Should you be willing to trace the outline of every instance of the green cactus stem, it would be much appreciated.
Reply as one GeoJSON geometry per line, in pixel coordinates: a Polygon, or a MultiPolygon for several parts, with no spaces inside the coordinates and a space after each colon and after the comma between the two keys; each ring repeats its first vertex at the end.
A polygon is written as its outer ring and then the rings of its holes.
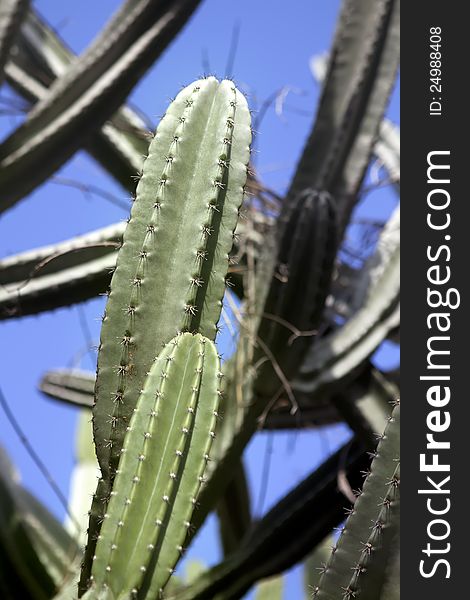
{"type": "Polygon", "coordinates": [[[376,450],[369,474],[342,531],[341,535],[326,566],[318,586],[314,591],[314,599],[325,600],[380,599],[382,587],[386,576],[387,565],[391,560],[396,535],[398,530],[400,498],[400,467],[399,458],[400,408],[398,402],[393,411],[388,424],[376,450]]]}
{"type": "Polygon", "coordinates": [[[291,215],[283,230],[275,271],[266,300],[258,335],[262,343],[257,354],[259,359],[264,356],[265,360],[259,368],[254,389],[261,395],[270,396],[276,392],[282,384],[273,367],[274,360],[287,380],[291,379],[301,363],[308,348],[312,343],[323,312],[325,301],[329,291],[337,248],[337,232],[336,215],[334,202],[328,193],[307,189],[298,196],[291,215]],[[270,361],[266,359],[264,348],[268,348],[273,357],[270,361]]]}
{"type": "Polygon", "coordinates": [[[182,551],[185,537],[197,499],[215,430],[219,397],[220,363],[214,343],[201,335],[184,333],[171,340],[160,354],[151,369],[129,424],[109,504],[104,519],[93,560],[91,593],[86,597],[107,597],[125,600],[140,591],[139,597],[156,598],[169,578],[182,551]]]}

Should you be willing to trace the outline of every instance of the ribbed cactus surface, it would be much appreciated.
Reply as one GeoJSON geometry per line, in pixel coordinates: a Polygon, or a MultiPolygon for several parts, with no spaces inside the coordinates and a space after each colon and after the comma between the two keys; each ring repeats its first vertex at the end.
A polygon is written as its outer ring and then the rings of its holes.
{"type": "Polygon", "coordinates": [[[344,526],[340,537],[326,566],[318,586],[314,589],[313,598],[320,600],[383,600],[382,591],[385,585],[389,565],[394,562],[394,554],[399,527],[400,503],[400,408],[399,403],[394,409],[376,450],[373,461],[362,491],[355,504],[344,526]]]}
{"type": "Polygon", "coordinates": [[[129,598],[132,592],[140,589],[150,597],[156,597],[170,576],[182,551],[185,537],[197,499],[215,430],[219,397],[219,360],[214,343],[201,335],[184,333],[171,340],[162,351],[150,371],[128,427],[110,500],[96,548],[92,571],[92,591],[108,593],[110,598],[129,598]]]}
{"type": "MultiPolygon", "coordinates": [[[[106,562],[102,549],[95,548],[103,522],[107,525],[106,515],[116,511],[113,482],[118,472],[124,441],[129,434],[129,424],[156,357],[170,340],[182,332],[199,333],[207,340],[215,340],[224,292],[229,254],[244,192],[251,137],[250,116],[245,99],[231,81],[220,82],[211,77],[196,82],[182,90],[168,108],[151,143],[117,261],[103,320],[100,343],[93,415],[94,439],[102,475],[91,508],[89,535],[80,589],[83,594],[89,585],[92,557],[96,555],[106,562]]],[[[137,562],[144,559],[137,551],[137,562]]]]}
{"type": "Polygon", "coordinates": [[[330,286],[338,242],[336,210],[334,201],[328,193],[311,189],[307,189],[299,194],[287,221],[283,225],[275,269],[266,300],[263,315],[258,334],[259,340],[258,357],[264,357],[255,385],[257,392],[264,395],[274,395],[281,385],[280,379],[274,372],[274,364],[277,364],[287,380],[291,379],[316,335],[330,286]]]}
{"type": "Polygon", "coordinates": [[[163,118],[152,141],[118,259],[103,322],[98,363],[94,424],[98,455],[104,478],[110,474],[118,457],[127,424],[151,364],[163,345],[179,331],[198,331],[210,339],[215,338],[224,290],[230,248],[245,184],[250,140],[249,113],[244,99],[231,82],[225,81],[220,84],[212,77],[190,85],[179,94],[163,118]],[[109,414],[116,418],[111,423],[109,414]]]}

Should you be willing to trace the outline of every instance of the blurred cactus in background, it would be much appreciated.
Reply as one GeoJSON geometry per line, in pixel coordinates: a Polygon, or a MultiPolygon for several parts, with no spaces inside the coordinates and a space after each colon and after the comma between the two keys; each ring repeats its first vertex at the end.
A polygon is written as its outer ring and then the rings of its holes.
{"type": "Polygon", "coordinates": [[[385,340],[399,343],[399,205],[378,229],[376,247],[359,261],[347,256],[345,242],[371,161],[375,155],[399,195],[399,132],[384,116],[399,63],[399,0],[344,0],[329,57],[317,57],[310,67],[323,88],[315,119],[285,196],[265,188],[251,163],[251,115],[244,95],[232,80],[207,76],[184,87],[170,103],[155,132],[149,132],[141,116],[124,103],[129,93],[191,18],[199,0],[126,0],[86,51],[77,59],[26,0],[0,0],[0,76],[29,106],[23,122],[0,143],[0,212],[9,211],[82,148],[134,197],[128,219],[74,238],[0,259],[0,320],[17,319],[107,295],[95,373],[66,368],[45,372],[39,385],[45,395],[81,408],[67,521],[64,527],[23,486],[4,451],[0,458],[0,585],[1,598],[116,600],[201,600],[242,598],[253,587],[257,598],[286,599],[283,572],[304,561],[306,598],[389,600],[399,599],[399,377],[376,368],[370,358],[385,340]],[[344,421],[352,431],[352,438],[259,518],[253,518],[247,480],[242,461],[244,451],[259,429],[308,429],[344,421]],[[186,577],[174,574],[178,562],[209,514],[218,514],[223,558],[216,566],[194,565],[186,577]],[[236,350],[222,361],[217,336],[224,303],[237,315],[236,350]],[[342,524],[342,533],[336,542],[332,531],[342,524]]]}

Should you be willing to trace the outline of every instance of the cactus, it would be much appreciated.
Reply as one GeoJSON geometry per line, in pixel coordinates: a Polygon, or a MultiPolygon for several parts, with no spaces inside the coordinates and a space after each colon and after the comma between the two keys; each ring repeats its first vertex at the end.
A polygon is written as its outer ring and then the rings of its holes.
{"type": "Polygon", "coordinates": [[[264,357],[264,361],[257,374],[255,385],[256,392],[269,397],[276,392],[282,383],[273,371],[274,360],[288,381],[292,378],[317,332],[331,280],[337,248],[337,227],[334,201],[329,194],[306,189],[296,198],[294,207],[283,230],[277,259],[276,272],[271,282],[258,332],[261,346],[254,361],[264,357]],[[300,282],[307,282],[303,292],[299,294],[300,282]],[[269,348],[272,359],[266,361],[266,348],[269,348]]]}
{"type": "Polygon", "coordinates": [[[81,407],[77,463],[70,491],[69,513],[83,513],[98,461],[99,478],[89,514],[84,556],[76,546],[84,534],[62,528],[16,481],[10,468],[0,472],[0,596],[68,600],[77,596],[92,600],[207,600],[236,600],[255,586],[258,596],[282,596],[282,573],[308,556],[318,557],[330,532],[343,521],[345,504],[351,513],[337,548],[320,575],[316,569],[310,580],[316,596],[341,600],[396,600],[399,465],[391,472],[399,417],[397,408],[379,447],[363,492],[354,505],[351,490],[359,487],[398,390],[394,377],[375,368],[371,356],[385,339],[394,339],[399,326],[399,209],[382,229],[375,251],[361,253],[360,264],[352,263],[343,244],[373,154],[383,163],[399,192],[399,144],[383,114],[397,68],[399,0],[344,0],[324,78],[317,116],[284,197],[266,191],[249,167],[250,117],[245,100],[233,82],[208,77],[185,87],[171,103],[152,139],[144,119],[128,106],[120,106],[135,83],[178,32],[199,4],[199,0],[123,0],[122,6],[83,55],[77,58],[24,0],[8,0],[0,11],[0,70],[13,90],[25,100],[26,117],[0,144],[0,211],[9,209],[82,148],[134,197],[129,220],[78,237],[14,255],[0,261],[0,320],[32,315],[107,294],[95,374],[72,370],[50,370],[39,383],[44,395],[81,407]],[[243,452],[259,428],[311,428],[334,422],[346,422],[354,437],[258,519],[252,519],[243,452]],[[210,513],[218,513],[223,559],[187,578],[173,575],[181,556],[210,513]],[[232,330],[235,353],[222,363],[216,345],[223,299],[237,321],[232,330]],[[244,202],[245,221],[237,219],[246,188],[256,196],[244,202]]]}
{"type": "Polygon", "coordinates": [[[245,181],[249,139],[249,116],[241,96],[229,81],[219,85],[214,78],[191,84],[180,93],[161,122],[150,148],[130,220],[119,255],[104,318],[98,362],[97,397],[94,425],[101,468],[107,473],[109,456],[119,456],[120,442],[125,425],[120,422],[115,429],[113,451],[104,449],[104,440],[109,438],[112,430],[108,415],[113,413],[116,405],[124,407],[123,422],[131,414],[148,369],[160,347],[179,331],[197,331],[214,340],[225,285],[228,257],[245,181]],[[171,275],[165,265],[175,265],[175,270],[171,275]],[[122,402],[113,397],[122,391],[122,402]],[[154,299],[158,299],[158,311],[155,311],[154,299]]]}
{"type": "Polygon", "coordinates": [[[121,458],[93,559],[92,586],[86,597],[101,597],[102,590],[110,598],[127,598],[135,590],[141,590],[150,597],[156,597],[170,576],[183,548],[185,536],[197,498],[215,429],[219,394],[219,360],[213,342],[203,336],[186,333],[170,341],[159,355],[150,371],[128,427],[121,458]]]}
{"type": "Polygon", "coordinates": [[[96,402],[93,414],[95,444],[102,475],[92,509],[88,544],[82,580],[82,590],[86,585],[91,556],[94,552],[94,538],[99,530],[99,520],[103,518],[130,418],[156,354],[179,331],[199,332],[209,339],[215,338],[228,265],[228,258],[245,184],[251,134],[249,114],[244,99],[231,82],[218,83],[213,77],[191,84],[178,95],[162,120],[150,147],[130,219],[119,254],[103,322],[96,385],[96,402]]]}
{"type": "Polygon", "coordinates": [[[326,566],[318,586],[314,591],[314,598],[333,600],[359,598],[379,600],[384,582],[387,565],[391,560],[392,552],[399,525],[400,482],[399,441],[400,407],[398,402],[378,446],[367,478],[362,491],[344,526],[340,537],[326,566]]]}

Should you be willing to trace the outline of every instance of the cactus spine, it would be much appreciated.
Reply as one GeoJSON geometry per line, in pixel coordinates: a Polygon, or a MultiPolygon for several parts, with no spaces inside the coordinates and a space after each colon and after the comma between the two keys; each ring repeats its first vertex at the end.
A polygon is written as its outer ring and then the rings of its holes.
{"type": "MultiPolygon", "coordinates": [[[[102,522],[111,509],[107,505],[114,491],[113,486],[130,421],[155,360],[162,347],[181,332],[199,333],[209,341],[215,339],[225,286],[228,261],[246,180],[251,134],[249,112],[244,98],[231,81],[218,82],[212,77],[194,83],[182,90],[167,110],[150,145],[129,221],[118,256],[102,326],[93,414],[94,439],[102,475],[91,509],[89,536],[80,588],[82,594],[88,587],[93,554],[103,561],[102,547],[95,549],[102,522]]],[[[147,575],[143,586],[155,586],[147,575]]]]}

